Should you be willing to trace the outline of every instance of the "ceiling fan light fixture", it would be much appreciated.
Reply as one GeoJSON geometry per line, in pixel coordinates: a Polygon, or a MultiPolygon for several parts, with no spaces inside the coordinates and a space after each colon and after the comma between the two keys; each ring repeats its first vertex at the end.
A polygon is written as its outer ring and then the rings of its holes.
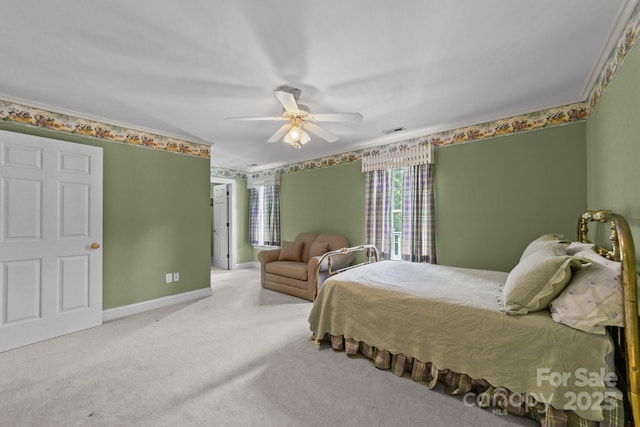
{"type": "MultiPolygon", "coordinates": [[[[293,129],[290,129],[286,134],[283,139],[284,142],[294,147],[295,148],[301,148],[301,144],[300,140],[301,136],[301,131],[298,126],[298,128],[297,133],[293,132],[294,136],[296,136],[296,139],[293,139],[291,134],[293,129]]],[[[297,126],[293,125],[292,128],[297,126]]]]}
{"type": "Polygon", "coordinates": [[[310,137],[308,133],[303,130],[302,130],[300,138],[300,144],[304,145],[305,144],[310,141],[310,137]]]}
{"type": "Polygon", "coordinates": [[[299,141],[301,137],[302,133],[301,129],[300,128],[297,124],[293,124],[295,125],[292,125],[290,130],[288,133],[289,138],[293,141],[299,141]]]}

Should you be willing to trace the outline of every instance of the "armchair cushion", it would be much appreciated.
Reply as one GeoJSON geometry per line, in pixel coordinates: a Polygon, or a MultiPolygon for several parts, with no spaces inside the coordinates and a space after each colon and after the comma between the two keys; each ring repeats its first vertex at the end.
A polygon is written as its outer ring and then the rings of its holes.
{"type": "Polygon", "coordinates": [[[310,249],[313,243],[316,239],[318,237],[318,233],[310,232],[305,232],[297,235],[295,239],[296,242],[303,242],[302,252],[301,257],[301,262],[307,263],[309,260],[310,249]]]}
{"type": "Polygon", "coordinates": [[[329,243],[327,242],[314,242],[311,247],[310,250],[309,257],[311,258],[322,255],[329,251],[329,243]]]}
{"type": "Polygon", "coordinates": [[[278,261],[267,264],[266,268],[266,272],[280,276],[288,277],[300,280],[306,281],[308,277],[308,271],[307,264],[299,262],[287,261],[278,261]]]}
{"type": "Polygon", "coordinates": [[[303,246],[303,242],[299,241],[291,242],[287,241],[283,241],[282,243],[278,261],[290,261],[301,262],[301,255],[303,246]]]}

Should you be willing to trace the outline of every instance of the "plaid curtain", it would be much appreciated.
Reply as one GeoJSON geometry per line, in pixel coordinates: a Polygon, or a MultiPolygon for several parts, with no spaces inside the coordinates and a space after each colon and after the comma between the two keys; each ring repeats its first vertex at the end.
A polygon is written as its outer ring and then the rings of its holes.
{"type": "Polygon", "coordinates": [[[433,164],[425,164],[404,168],[403,214],[403,224],[401,258],[406,261],[436,263],[435,248],[434,212],[433,177],[433,164]]]}
{"type": "Polygon", "coordinates": [[[249,188],[249,243],[253,245],[280,246],[280,211],[279,186],[267,186],[260,188],[249,188]]]}
{"type": "Polygon", "coordinates": [[[365,177],[365,228],[365,238],[367,243],[375,246],[379,251],[381,259],[389,259],[392,251],[393,239],[391,211],[392,189],[392,174],[390,169],[366,172],[365,177]]]}
{"type": "Polygon", "coordinates": [[[264,232],[264,244],[270,246],[280,246],[280,212],[279,189],[278,185],[264,187],[264,214],[263,218],[264,222],[263,226],[264,232]]]}
{"type": "Polygon", "coordinates": [[[260,240],[260,214],[259,210],[260,204],[259,202],[260,192],[258,188],[249,188],[249,243],[252,245],[263,244],[260,240]]]}

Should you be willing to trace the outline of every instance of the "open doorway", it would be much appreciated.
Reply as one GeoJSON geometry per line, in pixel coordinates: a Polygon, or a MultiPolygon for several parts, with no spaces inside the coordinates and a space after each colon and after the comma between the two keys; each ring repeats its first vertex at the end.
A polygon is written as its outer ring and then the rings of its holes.
{"type": "Polygon", "coordinates": [[[231,270],[235,269],[236,263],[236,181],[232,179],[215,177],[210,177],[211,188],[212,210],[213,214],[212,221],[212,237],[211,254],[212,266],[219,268],[231,270]]]}

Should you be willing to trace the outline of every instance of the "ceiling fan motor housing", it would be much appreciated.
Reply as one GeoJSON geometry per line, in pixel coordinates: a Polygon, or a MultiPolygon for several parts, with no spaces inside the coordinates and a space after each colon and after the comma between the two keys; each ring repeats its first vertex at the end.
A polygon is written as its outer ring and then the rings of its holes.
{"type": "Polygon", "coordinates": [[[282,110],[282,114],[285,118],[290,120],[294,119],[307,120],[309,117],[309,110],[308,106],[300,104],[297,104],[298,110],[300,110],[296,113],[297,112],[287,111],[284,107],[282,110]]]}

